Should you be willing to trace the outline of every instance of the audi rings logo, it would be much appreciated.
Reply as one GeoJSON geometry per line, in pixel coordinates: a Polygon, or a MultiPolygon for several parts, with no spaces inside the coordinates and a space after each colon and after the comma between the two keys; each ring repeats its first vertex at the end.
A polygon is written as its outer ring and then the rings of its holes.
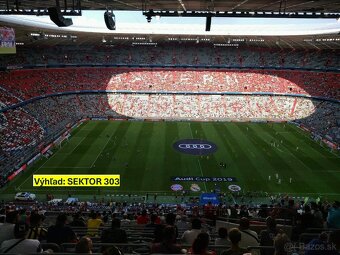
{"type": "Polygon", "coordinates": [[[201,149],[205,150],[206,149],[208,150],[212,148],[212,146],[208,144],[179,144],[178,147],[182,149],[201,149]]]}
{"type": "Polygon", "coordinates": [[[183,139],[185,140],[180,140],[176,142],[173,144],[173,148],[178,151],[183,153],[195,155],[206,155],[214,153],[217,149],[217,146],[213,143],[205,140],[195,139],[183,139]]]}

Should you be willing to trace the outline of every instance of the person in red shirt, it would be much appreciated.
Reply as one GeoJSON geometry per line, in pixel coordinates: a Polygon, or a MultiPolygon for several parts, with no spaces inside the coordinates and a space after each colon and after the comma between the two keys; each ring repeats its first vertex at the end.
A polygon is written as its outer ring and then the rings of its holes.
{"type": "Polygon", "coordinates": [[[147,214],[147,211],[145,209],[141,212],[143,213],[137,217],[137,224],[147,224],[149,222],[149,218],[147,214]]]}

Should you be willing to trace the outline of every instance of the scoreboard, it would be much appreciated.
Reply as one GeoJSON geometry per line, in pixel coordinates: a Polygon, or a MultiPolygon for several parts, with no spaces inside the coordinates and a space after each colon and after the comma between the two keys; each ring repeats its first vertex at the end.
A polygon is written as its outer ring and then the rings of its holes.
{"type": "Polygon", "coordinates": [[[15,37],[15,33],[13,28],[1,27],[0,28],[0,43],[1,41],[0,48],[0,54],[15,54],[16,52],[16,46],[15,37]]]}

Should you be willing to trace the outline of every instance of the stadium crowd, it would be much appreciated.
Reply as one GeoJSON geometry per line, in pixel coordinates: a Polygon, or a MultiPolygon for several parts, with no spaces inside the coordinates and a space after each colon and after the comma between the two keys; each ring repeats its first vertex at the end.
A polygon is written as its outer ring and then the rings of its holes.
{"type": "Polygon", "coordinates": [[[255,47],[243,47],[238,48],[222,47],[214,47],[210,44],[170,43],[158,44],[157,47],[143,46],[122,46],[116,45],[115,47],[95,46],[74,46],[32,47],[18,46],[17,54],[13,56],[9,55],[2,57],[1,62],[2,66],[45,65],[75,64],[125,65],[180,65],[234,67],[238,68],[242,67],[291,68],[328,69],[340,67],[339,52],[335,50],[324,51],[306,50],[274,49],[255,47]]]}
{"type": "Polygon", "coordinates": [[[64,202],[54,205],[40,202],[31,204],[3,204],[1,212],[0,235],[1,253],[20,254],[39,253],[43,250],[47,253],[78,253],[119,254],[127,253],[140,254],[210,254],[237,255],[241,254],[284,255],[298,254],[305,255],[332,255],[339,254],[340,248],[340,203],[296,201],[286,195],[274,201],[270,206],[264,204],[254,208],[246,204],[220,204],[215,206],[210,203],[203,206],[195,205],[165,205],[153,203],[143,203],[133,204],[129,203],[107,202],[105,204],[93,203],[87,206],[79,202],[73,204],[70,211],[60,210],[64,202]],[[112,249],[116,249],[116,253],[109,253],[112,249]]]}
{"type": "Polygon", "coordinates": [[[137,91],[198,92],[241,92],[245,93],[262,92],[275,93],[298,94],[316,96],[336,99],[340,99],[340,85],[338,81],[340,80],[340,74],[327,72],[261,70],[187,70],[167,69],[105,68],[66,68],[62,69],[24,70],[19,70],[4,72],[0,72],[1,88],[19,99],[26,100],[35,97],[54,93],[63,92],[89,90],[137,91]]]}

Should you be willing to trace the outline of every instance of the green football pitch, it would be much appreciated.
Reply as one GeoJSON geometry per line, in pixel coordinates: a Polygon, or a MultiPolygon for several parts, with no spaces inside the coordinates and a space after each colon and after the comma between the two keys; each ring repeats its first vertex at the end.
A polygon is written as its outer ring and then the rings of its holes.
{"type": "Polygon", "coordinates": [[[233,184],[240,186],[243,191],[264,192],[306,196],[313,197],[323,196],[335,198],[340,198],[340,157],[311,139],[309,135],[292,124],[209,122],[165,122],[131,121],[90,121],[83,124],[72,132],[70,138],[59,147],[53,150],[53,155],[47,159],[43,158],[17,177],[2,192],[14,194],[17,190],[33,192],[39,194],[68,194],[95,194],[99,192],[103,194],[120,193],[124,194],[161,193],[176,194],[169,188],[174,184],[180,184],[188,191],[194,182],[201,188],[200,192],[208,192],[217,187],[223,192],[228,192],[228,185],[233,184]],[[33,187],[33,174],[121,174],[121,186],[108,188],[84,187],[33,187]],[[207,155],[193,155],[185,154],[174,149],[173,144],[182,139],[201,139],[216,144],[217,149],[214,153],[207,155]],[[172,181],[173,176],[232,177],[236,177],[236,182],[214,182],[172,181]],[[221,162],[226,163],[226,167],[220,167],[221,162]]]}

